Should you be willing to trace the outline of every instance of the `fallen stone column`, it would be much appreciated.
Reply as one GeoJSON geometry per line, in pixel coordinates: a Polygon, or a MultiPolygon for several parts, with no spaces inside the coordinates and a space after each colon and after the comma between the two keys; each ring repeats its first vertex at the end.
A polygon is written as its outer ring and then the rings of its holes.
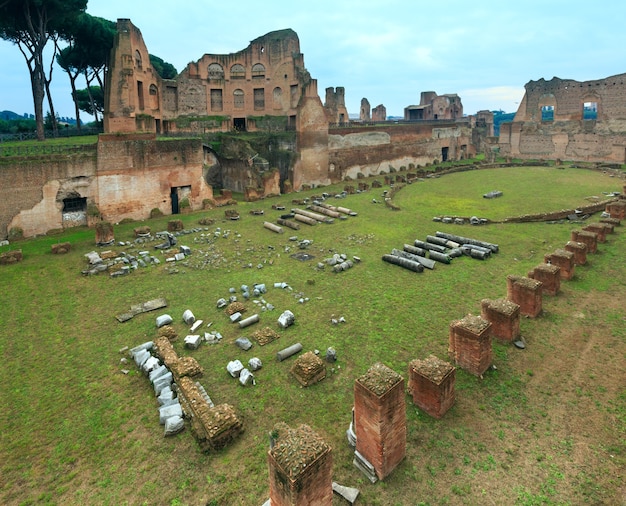
{"type": "Polygon", "coordinates": [[[400,266],[404,268],[418,273],[423,272],[424,267],[420,263],[404,258],[388,254],[382,255],[382,260],[386,262],[391,264],[400,266]]]}
{"type": "Polygon", "coordinates": [[[497,253],[499,249],[498,245],[474,239],[441,232],[437,231],[435,236],[446,238],[452,241],[456,242],[460,244],[472,244],[484,247],[490,249],[493,253],[497,253]]]}
{"type": "Polygon", "coordinates": [[[464,255],[469,256],[476,259],[485,260],[489,255],[487,252],[480,250],[472,248],[471,245],[463,245],[460,249],[464,255]]]}
{"type": "Polygon", "coordinates": [[[282,228],[282,227],[266,221],[263,225],[264,227],[265,228],[279,234],[284,232],[282,228]]]}
{"type": "Polygon", "coordinates": [[[426,236],[426,241],[427,243],[436,244],[444,247],[448,247],[447,244],[449,241],[448,239],[440,237],[429,235],[426,236]]]}
{"type": "Polygon", "coordinates": [[[280,218],[276,220],[279,225],[285,226],[291,229],[297,230],[301,229],[300,228],[299,224],[293,222],[287,219],[280,218]]]}
{"type": "Polygon", "coordinates": [[[414,242],[414,246],[420,248],[431,251],[435,251],[439,253],[445,253],[446,249],[444,246],[439,245],[422,241],[420,240],[415,240],[414,242]]]}
{"type": "Polygon", "coordinates": [[[351,216],[357,216],[357,213],[353,211],[350,209],[343,207],[337,207],[336,210],[341,213],[344,214],[351,216]]]}
{"type": "Polygon", "coordinates": [[[318,221],[314,219],[304,215],[300,214],[295,214],[294,219],[297,221],[313,226],[318,224],[318,221]]]}
{"type": "Polygon", "coordinates": [[[343,215],[337,211],[329,209],[320,206],[314,205],[309,206],[309,207],[312,211],[317,212],[330,217],[339,219],[343,215]]]}
{"type": "Polygon", "coordinates": [[[259,314],[255,314],[243,320],[239,321],[239,324],[240,328],[244,328],[249,326],[259,321],[259,314]]]}
{"type": "Polygon", "coordinates": [[[332,220],[329,219],[329,217],[316,213],[296,208],[291,211],[297,216],[302,215],[311,218],[319,222],[326,223],[332,223],[332,220]]]}
{"type": "Polygon", "coordinates": [[[418,255],[424,257],[426,253],[424,249],[414,246],[408,244],[404,244],[403,246],[403,250],[414,255],[418,255]]]}
{"type": "Polygon", "coordinates": [[[396,249],[392,249],[391,254],[398,257],[405,258],[412,261],[417,262],[424,266],[424,267],[432,270],[435,266],[435,261],[427,258],[421,255],[409,253],[410,252],[403,251],[396,249]]]}
{"type": "Polygon", "coordinates": [[[448,255],[444,253],[440,253],[435,251],[429,251],[429,258],[433,260],[437,261],[441,263],[450,264],[451,262],[451,257],[448,255]]]}
{"type": "Polygon", "coordinates": [[[300,342],[290,346],[284,349],[277,352],[276,359],[280,362],[300,352],[303,348],[300,342]]]}

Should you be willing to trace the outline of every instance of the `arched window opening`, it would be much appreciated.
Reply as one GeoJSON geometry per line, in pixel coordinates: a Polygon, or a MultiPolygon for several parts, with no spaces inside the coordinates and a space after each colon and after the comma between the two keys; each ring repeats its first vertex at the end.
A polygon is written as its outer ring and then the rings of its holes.
{"type": "Polygon", "coordinates": [[[245,79],[245,73],[246,75],[245,67],[240,64],[236,64],[231,67],[230,74],[231,79],[245,79]]]}
{"type": "Polygon", "coordinates": [[[552,105],[545,105],[541,107],[541,121],[544,122],[550,122],[554,121],[555,107],[552,105]]]}
{"type": "Polygon", "coordinates": [[[590,101],[583,103],[583,120],[596,120],[598,115],[598,103],[590,101]]]}
{"type": "Polygon", "coordinates": [[[259,63],[253,65],[252,70],[252,78],[255,79],[264,78],[265,76],[265,68],[263,64],[259,63]]]}
{"type": "Polygon", "coordinates": [[[224,79],[224,70],[222,66],[220,64],[216,63],[211,63],[208,67],[208,78],[211,79],[217,79],[221,80],[224,79]]]}
{"type": "Polygon", "coordinates": [[[275,109],[278,109],[282,108],[282,89],[279,87],[275,87],[273,91],[273,105],[275,109]]]}
{"type": "Polygon", "coordinates": [[[142,69],[142,59],[141,54],[138,49],[135,52],[135,64],[138,69],[142,69]]]}

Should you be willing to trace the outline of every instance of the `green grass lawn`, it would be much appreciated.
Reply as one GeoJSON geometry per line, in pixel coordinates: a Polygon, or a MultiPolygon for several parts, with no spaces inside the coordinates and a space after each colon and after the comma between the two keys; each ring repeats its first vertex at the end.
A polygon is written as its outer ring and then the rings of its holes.
{"type": "MultiPolygon", "coordinates": [[[[353,209],[358,216],[275,235],[261,226],[286,211],[273,211],[270,205],[281,203],[291,209],[291,198],[341,190],[343,185],[238,205],[240,221],[224,220],[224,208],[178,216],[188,229],[201,228],[197,233],[179,236],[179,244],[189,245],[193,255],[175,265],[165,262],[116,278],[80,275],[87,266],[84,254],[96,248],[94,230],[72,229],[60,235],[21,241],[0,249],[22,248],[24,259],[20,264],[0,267],[0,350],[3,361],[0,376],[5,401],[2,413],[0,502],[4,504],[76,504],[261,505],[268,496],[268,433],[277,422],[309,425],[333,447],[333,480],[361,489],[358,505],[468,504],[616,504],[623,500],[623,473],[626,460],[626,390],[617,373],[626,355],[624,232],[620,227],[556,297],[544,298],[544,316],[521,322],[527,350],[493,344],[496,369],[481,380],[457,370],[457,402],[442,420],[433,420],[415,408],[407,395],[407,456],[388,479],[373,485],[352,465],[352,453],[345,436],[351,417],[354,380],[379,360],[407,378],[408,362],[432,354],[447,360],[449,323],[470,313],[480,314],[480,299],[505,297],[507,274],[525,275],[550,252],[563,247],[578,224],[493,224],[477,227],[437,223],[431,217],[443,215],[476,216],[497,220],[518,215],[579,207],[589,202],[586,198],[622,189],[623,180],[594,171],[537,167],[478,170],[453,174],[405,186],[394,199],[398,212],[371,201],[381,199],[382,190],[372,190],[330,202],[353,209]],[[180,336],[173,344],[180,355],[193,355],[206,370],[201,382],[215,403],[231,403],[244,419],[245,433],[223,451],[202,454],[189,430],[166,439],[158,422],[157,404],[148,380],[131,364],[122,364],[119,350],[156,338],[155,317],[169,313],[180,336]],[[484,262],[463,257],[419,275],[382,262],[380,256],[439,230],[499,244],[500,252],[484,262]],[[261,323],[240,331],[216,305],[217,299],[230,296],[229,287],[266,283],[265,299],[277,308],[260,314],[261,323]],[[288,373],[294,359],[276,362],[275,352],[299,341],[305,350],[336,348],[338,359],[322,382],[305,389],[288,373]],[[225,336],[220,344],[189,351],[182,344],[188,330],[181,318],[187,308],[225,336]],[[232,343],[266,325],[276,329],[278,315],[289,308],[297,319],[275,342],[243,352],[232,343]],[[242,387],[226,373],[226,363],[237,358],[245,363],[255,355],[264,362],[254,387],[242,387]],[[168,308],[120,323],[114,318],[134,304],[165,296],[168,308]],[[360,257],[363,261],[340,275],[315,266],[335,252],[360,257]],[[290,256],[300,251],[290,236],[314,241],[306,251],[316,258],[302,263],[290,256]],[[66,241],[72,244],[72,252],[61,257],[50,254],[51,244],[66,241]],[[491,190],[503,190],[502,198],[487,200],[481,196],[491,190]],[[206,229],[197,222],[207,216],[217,221],[206,229]],[[274,282],[287,282],[294,291],[273,288],[274,282]],[[252,216],[250,209],[265,209],[265,216],[252,216]],[[333,326],[330,319],[342,316],[346,323],[333,326]]],[[[136,222],[115,226],[116,241],[132,241],[136,222]]],[[[154,232],[166,229],[170,216],[144,222],[154,232]]],[[[112,246],[115,251],[136,252],[153,246],[112,246]]],[[[259,309],[249,300],[247,316],[259,309]]]]}

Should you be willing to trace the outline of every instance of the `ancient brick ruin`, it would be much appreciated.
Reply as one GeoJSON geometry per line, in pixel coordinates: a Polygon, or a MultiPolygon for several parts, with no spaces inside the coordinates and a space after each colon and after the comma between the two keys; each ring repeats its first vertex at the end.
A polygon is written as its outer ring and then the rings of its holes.
{"type": "Polygon", "coordinates": [[[509,343],[514,341],[520,336],[520,306],[512,301],[505,299],[483,299],[481,302],[481,317],[485,320],[491,322],[491,333],[492,337],[503,343],[509,343]]]}
{"type": "Polygon", "coordinates": [[[532,317],[536,317],[540,315],[542,311],[543,294],[542,289],[542,282],[523,276],[507,275],[507,299],[512,301],[520,306],[520,313],[525,316],[532,317]]]}
{"type": "Polygon", "coordinates": [[[419,105],[413,105],[409,106],[404,109],[404,120],[435,120],[439,119],[444,120],[454,119],[463,117],[463,106],[460,97],[456,94],[446,94],[439,96],[433,91],[422,91],[419,105]]]}
{"type": "Polygon", "coordinates": [[[568,241],[565,246],[565,250],[572,252],[574,255],[574,265],[585,265],[587,262],[587,247],[584,243],[575,241],[568,241]]]}
{"type": "Polygon", "coordinates": [[[587,252],[592,254],[597,252],[598,235],[593,232],[574,230],[570,233],[571,241],[583,243],[587,247],[587,252]]]}
{"type": "Polygon", "coordinates": [[[482,376],[492,364],[493,356],[491,337],[491,323],[481,317],[472,315],[468,315],[462,319],[452,322],[449,328],[449,341],[448,352],[451,358],[459,367],[476,376],[482,376]]]}
{"type": "Polygon", "coordinates": [[[538,265],[528,273],[528,277],[542,283],[542,293],[549,295],[557,295],[560,290],[561,280],[561,269],[558,264],[544,263],[538,265]]]}
{"type": "Polygon", "coordinates": [[[363,375],[354,382],[354,429],[357,437],[355,459],[355,465],[360,468],[367,467],[366,473],[371,481],[382,480],[388,476],[405,457],[406,449],[406,419],[404,379],[397,373],[381,363],[376,363],[363,375]]]}
{"type": "Polygon", "coordinates": [[[408,392],[412,397],[414,404],[434,418],[442,418],[455,402],[455,384],[456,370],[454,366],[432,355],[431,355],[423,360],[416,359],[410,362],[408,370],[409,377],[408,392]]]}
{"type": "Polygon", "coordinates": [[[503,123],[500,127],[499,149],[501,154],[517,158],[532,159],[568,160],[622,163],[626,162],[626,101],[626,74],[620,74],[602,79],[582,82],[554,77],[550,80],[529,81],[525,86],[525,93],[512,123],[503,123]]]}
{"type": "Polygon", "coordinates": [[[301,425],[297,428],[293,429],[283,423],[275,424],[270,436],[270,449],[268,453],[268,459],[270,490],[270,506],[280,506],[331,505],[333,496],[332,479],[332,452],[330,446],[325,443],[319,435],[306,425],[301,425]]]}

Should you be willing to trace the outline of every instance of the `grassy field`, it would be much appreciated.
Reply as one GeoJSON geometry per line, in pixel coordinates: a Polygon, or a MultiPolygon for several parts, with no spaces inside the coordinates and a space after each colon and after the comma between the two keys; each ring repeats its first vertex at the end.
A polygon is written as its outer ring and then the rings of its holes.
{"type": "MultiPolygon", "coordinates": [[[[239,205],[240,221],[224,220],[224,208],[180,216],[188,230],[198,226],[203,230],[179,237],[179,243],[193,248],[191,257],[175,265],[165,262],[116,278],[80,275],[87,266],[84,254],[94,249],[94,230],[74,229],[61,235],[18,242],[0,250],[22,248],[24,261],[0,268],[0,349],[3,360],[0,376],[5,402],[2,410],[0,504],[260,505],[268,498],[267,437],[275,423],[308,424],[333,447],[333,480],[361,490],[358,505],[476,504],[623,504],[626,500],[626,388],[623,362],[626,357],[626,235],[620,226],[555,297],[544,296],[544,315],[520,322],[527,349],[494,344],[494,369],[481,380],[458,369],[456,381],[457,402],[441,421],[430,418],[407,400],[407,457],[385,481],[373,485],[354,467],[345,432],[350,422],[354,380],[379,360],[406,377],[409,361],[432,354],[447,360],[449,322],[480,311],[480,299],[505,297],[507,274],[525,275],[549,253],[564,246],[577,224],[492,224],[479,227],[434,223],[433,215],[475,215],[490,219],[579,207],[605,192],[620,191],[624,180],[589,170],[541,168],[486,169],[454,174],[406,186],[393,198],[399,212],[371,202],[382,197],[377,189],[332,202],[353,209],[359,216],[276,235],[262,227],[263,220],[273,221],[282,213],[270,207],[322,191],[318,190],[239,205]],[[157,403],[149,382],[132,364],[120,364],[120,349],[156,338],[155,316],[171,314],[180,337],[174,345],[180,355],[193,355],[206,370],[201,382],[216,403],[231,403],[244,419],[245,431],[233,444],[220,452],[201,453],[189,429],[167,440],[158,421],[157,403]],[[501,251],[484,262],[463,257],[419,275],[382,262],[380,256],[439,230],[497,243],[501,251]],[[334,346],[339,358],[322,382],[305,389],[288,373],[293,361],[275,362],[276,351],[299,341],[306,351],[334,346]],[[240,331],[216,305],[217,299],[230,296],[229,287],[266,283],[265,299],[277,309],[260,313],[261,323],[240,331]],[[277,329],[276,319],[286,308],[293,311],[297,321],[274,342],[243,353],[232,342],[266,325],[277,329]],[[224,335],[222,343],[185,351],[182,341],[188,330],[181,317],[186,308],[224,335]],[[226,363],[237,358],[245,363],[255,355],[264,362],[253,387],[242,387],[226,373],[226,363]],[[315,266],[334,252],[360,256],[363,261],[340,275],[315,266]],[[169,307],[119,323],[114,316],[155,297],[166,297],[169,307]],[[316,258],[303,262],[290,257],[300,251],[291,236],[314,241],[306,252],[316,258]],[[52,243],[70,241],[73,251],[60,257],[49,253],[52,243]],[[505,192],[502,198],[487,200],[481,195],[495,189],[505,192]],[[294,291],[273,288],[274,282],[287,282],[294,291]],[[199,218],[215,218],[209,228],[198,225],[199,218]],[[330,319],[342,316],[347,323],[333,326],[330,319]],[[265,209],[264,217],[248,214],[251,209],[265,209]]],[[[116,241],[132,241],[135,223],[115,225],[116,241]]],[[[168,217],[144,222],[154,232],[166,229],[168,217]]],[[[114,251],[136,252],[152,246],[113,246],[114,251]]],[[[258,310],[251,300],[245,304],[249,315],[258,310]]],[[[341,191],[343,184],[325,191],[341,191]]]]}

